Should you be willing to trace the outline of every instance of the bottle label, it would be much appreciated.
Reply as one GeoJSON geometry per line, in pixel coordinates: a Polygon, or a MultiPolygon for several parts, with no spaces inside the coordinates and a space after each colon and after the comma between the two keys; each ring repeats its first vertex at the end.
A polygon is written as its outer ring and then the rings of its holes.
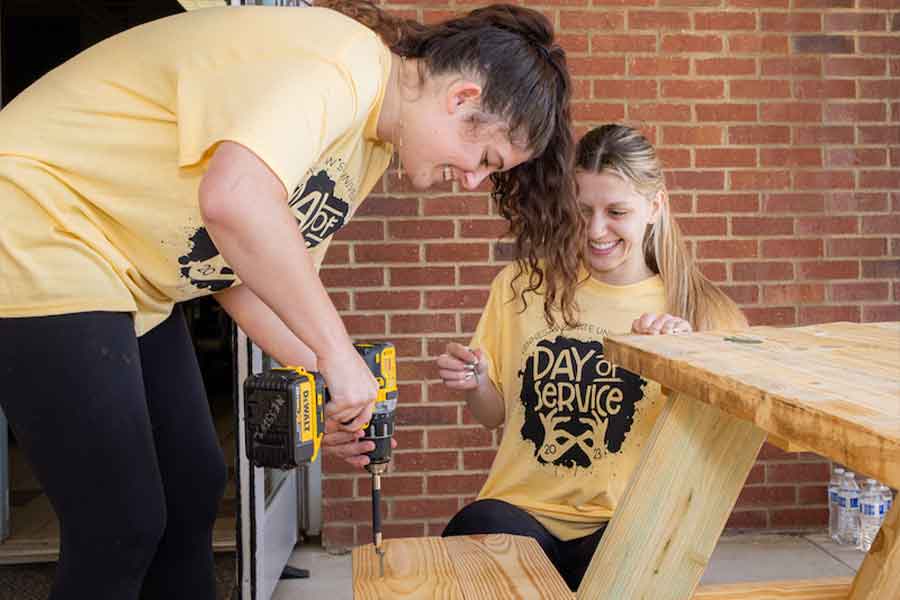
{"type": "Polygon", "coordinates": [[[859,507],[859,499],[857,498],[850,498],[850,508],[853,509],[858,509],[859,507]]]}
{"type": "Polygon", "coordinates": [[[865,502],[861,504],[861,514],[864,516],[873,517],[883,513],[881,505],[877,505],[873,503],[865,502]]]}

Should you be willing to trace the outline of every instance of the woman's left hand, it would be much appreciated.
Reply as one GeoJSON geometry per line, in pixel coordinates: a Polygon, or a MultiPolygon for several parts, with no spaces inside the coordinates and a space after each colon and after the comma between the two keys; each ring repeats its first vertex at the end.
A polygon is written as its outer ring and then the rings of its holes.
{"type": "MultiPolygon", "coordinates": [[[[325,431],[322,442],[322,453],[338,457],[354,467],[362,468],[371,461],[366,454],[374,449],[374,442],[367,440],[360,440],[364,433],[363,430],[348,432],[341,429],[341,423],[334,419],[328,418],[325,424],[325,431]]],[[[391,443],[392,448],[397,448],[397,442],[392,438],[391,443]]]]}
{"type": "Polygon", "coordinates": [[[693,331],[691,324],[687,320],[668,314],[663,314],[659,315],[652,313],[646,313],[632,323],[632,333],[639,334],[655,335],[660,334],[680,334],[689,333],[693,331]]]}

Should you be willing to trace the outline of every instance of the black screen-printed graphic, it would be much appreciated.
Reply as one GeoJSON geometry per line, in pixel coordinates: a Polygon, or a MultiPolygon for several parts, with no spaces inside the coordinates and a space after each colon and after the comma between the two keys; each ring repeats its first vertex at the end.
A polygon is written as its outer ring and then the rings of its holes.
{"type": "Polygon", "coordinates": [[[232,285],[235,281],[234,272],[224,261],[205,228],[201,226],[195,230],[189,240],[190,248],[188,254],[179,257],[179,264],[183,265],[180,270],[181,274],[191,282],[197,289],[209,289],[213,292],[221,291],[232,285]]]}
{"type": "Polygon", "coordinates": [[[604,356],[602,341],[587,342],[559,336],[554,340],[542,340],[534,348],[518,375],[523,378],[521,397],[526,417],[521,432],[523,439],[533,443],[535,456],[540,463],[572,468],[577,467],[587,468],[605,455],[619,452],[633,423],[637,402],[643,399],[646,380],[607,361],[604,356]]]}
{"type": "Polygon", "coordinates": [[[291,197],[289,205],[293,210],[296,218],[301,225],[301,230],[308,248],[314,247],[335,233],[345,224],[349,210],[349,204],[342,199],[334,195],[335,182],[324,169],[309,178],[305,183],[297,187],[291,197]]]}

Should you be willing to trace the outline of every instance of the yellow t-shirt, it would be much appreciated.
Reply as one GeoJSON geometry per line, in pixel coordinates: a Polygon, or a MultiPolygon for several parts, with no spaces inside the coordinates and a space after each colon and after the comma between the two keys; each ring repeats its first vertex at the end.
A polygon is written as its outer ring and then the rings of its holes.
{"type": "Polygon", "coordinates": [[[289,191],[289,202],[318,267],[333,234],[348,221],[389,164],[393,147],[376,139],[376,125],[390,71],[390,52],[373,31],[336,12],[320,8],[245,7],[209,8],[173,16],[136,27],[93,46],[40,79],[0,112],[0,317],[37,316],[94,310],[133,311],[139,336],[166,318],[175,302],[218,291],[240,282],[212,243],[200,216],[197,191],[210,157],[218,143],[228,139],[246,146],[266,163],[289,191]]]}
{"type": "MultiPolygon", "coordinates": [[[[501,444],[479,498],[500,499],[526,510],[559,539],[568,540],[590,534],[610,518],[640,458],[643,446],[662,408],[663,400],[659,385],[606,361],[603,352],[603,336],[630,332],[632,321],[645,312],[663,313],[666,301],[661,279],[657,275],[634,285],[612,286],[591,278],[577,290],[580,326],[573,328],[549,328],[543,317],[543,298],[529,293],[526,312],[509,287],[517,268],[512,264],[497,275],[471,345],[487,353],[491,365],[489,377],[504,399],[506,412],[501,444]]],[[[526,279],[525,275],[515,283],[519,290],[526,279]]]]}

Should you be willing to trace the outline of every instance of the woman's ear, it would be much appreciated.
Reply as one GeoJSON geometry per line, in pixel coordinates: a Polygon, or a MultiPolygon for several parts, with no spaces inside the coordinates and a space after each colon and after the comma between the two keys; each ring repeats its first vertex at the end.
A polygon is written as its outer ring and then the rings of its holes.
{"type": "Polygon", "coordinates": [[[664,189],[655,193],[650,201],[651,204],[650,209],[650,213],[648,217],[648,225],[657,225],[664,208],[668,202],[668,196],[667,191],[664,189]]]}
{"type": "Polygon", "coordinates": [[[448,86],[446,92],[446,109],[449,114],[453,114],[462,109],[468,104],[477,107],[480,102],[482,89],[480,85],[474,82],[463,79],[457,79],[448,86]]]}

